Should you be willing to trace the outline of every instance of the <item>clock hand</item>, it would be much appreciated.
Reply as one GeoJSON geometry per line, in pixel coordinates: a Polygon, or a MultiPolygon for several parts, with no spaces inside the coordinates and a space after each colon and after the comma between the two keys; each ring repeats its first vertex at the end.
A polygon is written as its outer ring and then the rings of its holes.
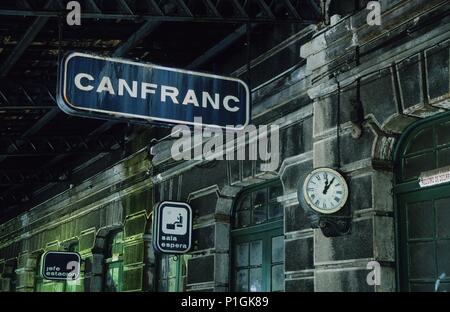
{"type": "Polygon", "coordinates": [[[323,194],[326,194],[327,191],[329,186],[328,181],[327,179],[325,182],[324,190],[323,188],[323,194]]]}
{"type": "Polygon", "coordinates": [[[325,185],[323,190],[323,194],[326,194],[326,192],[328,185],[328,177],[327,173],[324,173],[325,177],[325,183],[324,181],[325,185]]]}
{"type": "Polygon", "coordinates": [[[324,190],[323,194],[326,194],[328,190],[333,183],[335,179],[334,176],[333,178],[328,185],[327,184],[324,190]]]}

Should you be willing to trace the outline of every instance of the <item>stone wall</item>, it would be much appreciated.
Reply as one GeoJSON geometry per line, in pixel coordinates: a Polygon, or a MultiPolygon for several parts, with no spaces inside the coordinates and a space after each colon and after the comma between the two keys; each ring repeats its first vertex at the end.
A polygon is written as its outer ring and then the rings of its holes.
{"type": "MultiPolygon", "coordinates": [[[[62,250],[77,240],[84,263],[83,290],[88,291],[101,291],[104,278],[104,258],[108,234],[119,229],[124,229],[124,291],[155,290],[155,256],[152,249],[150,228],[152,207],[155,202],[166,200],[188,201],[194,212],[193,246],[187,269],[187,291],[230,291],[230,271],[231,267],[230,236],[233,207],[240,192],[250,186],[273,179],[281,180],[284,192],[277,200],[284,206],[285,266],[285,291],[393,291],[397,290],[393,181],[395,164],[392,153],[399,137],[409,125],[421,119],[450,109],[449,60],[450,24],[448,0],[383,0],[382,5],[382,26],[369,26],[366,21],[365,1],[360,1],[359,9],[335,6],[328,12],[340,13],[342,19],[332,18],[334,24],[322,29],[312,26],[302,30],[292,29],[289,37],[272,34],[276,46],[261,54],[268,47],[261,43],[255,46],[255,55],[251,65],[254,72],[252,94],[252,117],[255,124],[275,124],[280,126],[280,165],[274,172],[260,173],[256,161],[188,161],[173,163],[170,157],[171,140],[165,140],[151,147],[152,155],[143,150],[58,194],[50,197],[24,214],[0,226],[0,286],[2,290],[30,291],[34,289],[36,267],[40,255],[47,250],[62,250]],[[312,230],[297,197],[298,181],[313,168],[326,166],[337,168],[348,178],[350,193],[349,203],[352,216],[352,228],[349,234],[333,238],[326,238],[320,230],[312,230]],[[381,264],[381,285],[370,285],[366,282],[368,262],[376,260],[381,264]]],[[[229,73],[244,78],[246,67],[237,66],[240,55],[236,53],[217,66],[229,68],[229,73]]],[[[46,282],[43,289],[58,290],[59,283],[46,282]]]]}
{"type": "Polygon", "coordinates": [[[393,148],[399,136],[407,126],[419,119],[443,112],[448,106],[448,25],[449,17],[445,14],[449,8],[449,1],[382,1],[382,26],[369,26],[366,22],[367,10],[345,17],[334,25],[317,33],[311,41],[302,47],[301,55],[307,59],[307,69],[311,74],[312,84],[308,92],[314,103],[314,167],[332,166],[340,168],[349,179],[350,199],[353,221],[351,235],[334,238],[325,238],[319,230],[314,230],[314,291],[396,291],[396,257],[394,223],[393,168],[393,148]],[[377,260],[381,265],[381,285],[369,286],[366,281],[368,261],[377,260]],[[362,112],[362,119],[355,118],[355,102],[362,112]]]}
{"type": "MultiPolygon", "coordinates": [[[[0,274],[2,290],[7,291],[12,289],[11,279],[14,278],[16,291],[34,291],[38,260],[43,253],[50,250],[66,250],[72,243],[77,242],[83,262],[81,270],[83,274],[78,286],[85,291],[102,291],[105,278],[105,264],[104,259],[108,234],[120,229],[124,230],[124,291],[139,291],[153,288],[154,257],[150,242],[149,226],[153,200],[152,188],[149,172],[151,166],[145,150],[128,157],[115,165],[35,207],[22,215],[0,226],[0,274]]],[[[61,290],[63,286],[61,282],[44,281],[43,291],[54,291],[61,290]]]]}

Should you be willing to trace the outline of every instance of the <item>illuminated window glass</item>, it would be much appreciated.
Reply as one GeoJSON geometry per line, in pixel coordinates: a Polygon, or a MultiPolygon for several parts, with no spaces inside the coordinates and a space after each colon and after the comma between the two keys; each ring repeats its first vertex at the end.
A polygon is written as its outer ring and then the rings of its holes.
{"type": "MultiPolygon", "coordinates": [[[[78,279],[73,281],[65,281],[64,284],[64,291],[67,292],[82,292],[84,291],[83,278],[84,274],[80,268],[80,275],[78,279]]],[[[79,252],[79,243],[77,242],[78,243],[71,244],[68,249],[68,251],[73,252],[79,252]]]]}
{"type": "Polygon", "coordinates": [[[112,234],[108,240],[108,245],[106,259],[105,291],[110,292],[118,292],[122,291],[123,287],[123,231],[112,234]]]}
{"type": "Polygon", "coordinates": [[[36,292],[40,292],[44,291],[43,288],[43,284],[44,280],[41,274],[41,267],[42,255],[39,255],[36,262],[37,262],[35,274],[35,278],[34,291],[36,292]]]}
{"type": "Polygon", "coordinates": [[[186,285],[186,272],[187,262],[191,255],[182,255],[178,256],[168,255],[161,255],[159,262],[159,272],[158,287],[158,291],[165,292],[180,292],[185,291],[186,285]]]}

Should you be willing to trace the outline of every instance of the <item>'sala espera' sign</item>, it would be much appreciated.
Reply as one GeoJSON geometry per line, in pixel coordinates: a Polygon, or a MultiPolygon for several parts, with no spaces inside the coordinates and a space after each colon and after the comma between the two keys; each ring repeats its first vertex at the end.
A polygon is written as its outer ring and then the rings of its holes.
{"type": "Polygon", "coordinates": [[[194,117],[201,117],[202,125],[225,128],[230,127],[240,129],[246,126],[250,120],[249,100],[250,94],[247,85],[242,81],[238,79],[142,63],[121,59],[104,57],[76,52],[72,52],[64,57],[59,68],[59,79],[57,97],[58,106],[66,113],[73,115],[106,119],[124,118],[131,120],[164,123],[195,125],[194,117]]]}
{"type": "Polygon", "coordinates": [[[162,253],[175,254],[186,253],[191,248],[192,232],[192,210],[189,204],[182,202],[165,201],[158,204],[154,210],[153,223],[153,245],[155,250],[162,253]]]}

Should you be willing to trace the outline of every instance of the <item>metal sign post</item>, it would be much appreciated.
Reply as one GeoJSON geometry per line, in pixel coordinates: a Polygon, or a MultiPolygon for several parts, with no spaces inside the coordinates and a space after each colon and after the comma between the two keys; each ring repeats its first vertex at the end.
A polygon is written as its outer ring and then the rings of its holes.
{"type": "Polygon", "coordinates": [[[250,121],[250,94],[248,86],[239,79],[160,66],[126,60],[74,52],[68,54],[62,59],[59,67],[57,101],[59,107],[65,112],[72,115],[105,119],[117,119],[124,118],[128,121],[193,125],[198,125],[225,128],[243,129],[250,121]],[[197,120],[201,119],[201,125],[197,120]]]}
{"type": "Polygon", "coordinates": [[[158,204],[154,212],[153,225],[153,245],[155,250],[162,253],[177,254],[186,253],[191,248],[192,234],[192,210],[188,203],[165,201],[158,204]]]}

